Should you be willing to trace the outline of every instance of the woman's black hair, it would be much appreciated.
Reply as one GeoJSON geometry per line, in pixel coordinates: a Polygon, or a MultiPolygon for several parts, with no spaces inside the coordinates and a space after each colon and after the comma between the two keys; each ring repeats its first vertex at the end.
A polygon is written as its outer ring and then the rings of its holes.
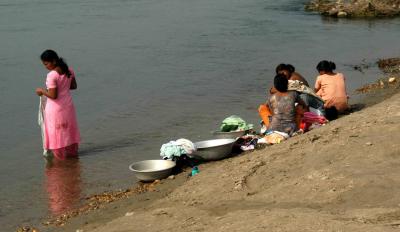
{"type": "Polygon", "coordinates": [[[287,66],[287,70],[291,73],[295,72],[295,67],[293,65],[289,64],[285,65],[287,66]]]}
{"type": "Polygon", "coordinates": [[[40,58],[42,61],[53,62],[55,61],[55,65],[61,69],[62,73],[62,74],[66,74],[68,78],[71,76],[71,73],[68,66],[64,61],[63,58],[59,57],[55,51],[51,50],[46,50],[41,54],[40,58]]]}
{"type": "Polygon", "coordinates": [[[288,80],[285,75],[281,74],[277,74],[274,79],[274,87],[280,92],[287,92],[288,90],[288,80]]]}
{"type": "Polygon", "coordinates": [[[276,74],[277,74],[281,71],[285,70],[289,72],[290,73],[296,72],[295,71],[295,67],[293,65],[289,64],[284,64],[283,63],[279,64],[276,68],[276,74]]]}
{"type": "Polygon", "coordinates": [[[319,62],[316,68],[318,71],[319,72],[323,71],[328,72],[334,72],[332,71],[336,69],[336,67],[335,63],[334,63],[330,61],[324,60],[319,62]]]}

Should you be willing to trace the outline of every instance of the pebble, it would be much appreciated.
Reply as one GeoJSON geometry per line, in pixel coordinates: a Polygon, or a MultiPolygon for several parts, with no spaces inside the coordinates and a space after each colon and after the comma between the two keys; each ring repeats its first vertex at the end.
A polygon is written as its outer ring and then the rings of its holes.
{"type": "Polygon", "coordinates": [[[396,80],[396,78],[394,77],[392,77],[388,79],[389,84],[390,83],[394,83],[396,80]]]}
{"type": "Polygon", "coordinates": [[[175,179],[175,175],[171,175],[167,178],[170,179],[175,179]]]}
{"type": "Polygon", "coordinates": [[[319,139],[320,139],[321,136],[319,135],[313,135],[310,139],[311,142],[313,142],[319,139]]]}
{"type": "Polygon", "coordinates": [[[333,133],[337,133],[339,130],[339,128],[334,128],[331,130],[333,133]]]}
{"type": "Polygon", "coordinates": [[[370,146],[374,144],[370,142],[368,142],[367,141],[366,145],[370,146]]]}
{"type": "Polygon", "coordinates": [[[163,215],[168,215],[168,212],[164,209],[157,209],[153,211],[152,215],[156,216],[163,215]]]}
{"type": "Polygon", "coordinates": [[[337,13],[337,17],[347,17],[347,12],[341,11],[340,11],[337,13]]]}
{"type": "Polygon", "coordinates": [[[127,216],[133,216],[134,214],[134,212],[128,212],[124,215],[127,216]]]}
{"type": "Polygon", "coordinates": [[[76,232],[83,232],[83,230],[81,229],[77,229],[76,232]]]}

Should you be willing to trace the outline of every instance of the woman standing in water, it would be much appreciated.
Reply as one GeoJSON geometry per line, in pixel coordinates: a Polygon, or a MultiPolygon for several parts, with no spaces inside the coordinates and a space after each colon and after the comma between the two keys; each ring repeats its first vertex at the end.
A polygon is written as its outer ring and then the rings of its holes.
{"type": "Polygon", "coordinates": [[[55,157],[62,160],[70,156],[73,157],[77,157],[78,147],[80,140],[80,135],[77,123],[75,109],[70,92],[71,89],[76,89],[77,85],[74,72],[68,66],[57,54],[54,50],[47,50],[42,53],[40,57],[44,66],[50,71],[47,75],[46,82],[47,89],[37,87],[36,92],[38,96],[46,96],[47,98],[44,114],[44,123],[45,127],[44,134],[45,140],[44,149],[51,150],[55,157]]]}

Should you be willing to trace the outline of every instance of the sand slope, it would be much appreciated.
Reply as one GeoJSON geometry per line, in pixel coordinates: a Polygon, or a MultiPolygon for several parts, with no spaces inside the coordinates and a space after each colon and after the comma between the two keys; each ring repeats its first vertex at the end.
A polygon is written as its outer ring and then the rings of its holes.
{"type": "Polygon", "coordinates": [[[143,207],[132,207],[131,216],[122,216],[97,228],[87,225],[84,231],[112,232],[133,231],[317,231],[398,231],[400,227],[400,93],[381,103],[337,120],[323,127],[260,151],[246,153],[241,156],[202,165],[200,174],[191,178],[164,197],[154,201],[143,207]]]}

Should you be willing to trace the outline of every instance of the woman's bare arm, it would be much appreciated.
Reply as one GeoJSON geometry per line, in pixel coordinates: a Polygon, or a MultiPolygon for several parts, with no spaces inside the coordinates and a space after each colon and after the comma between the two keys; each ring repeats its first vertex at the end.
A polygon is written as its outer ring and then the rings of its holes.
{"type": "Polygon", "coordinates": [[[36,93],[38,96],[42,96],[43,95],[49,98],[53,99],[57,99],[57,88],[51,88],[47,90],[46,90],[42,88],[38,88],[36,89],[36,93]]]}

